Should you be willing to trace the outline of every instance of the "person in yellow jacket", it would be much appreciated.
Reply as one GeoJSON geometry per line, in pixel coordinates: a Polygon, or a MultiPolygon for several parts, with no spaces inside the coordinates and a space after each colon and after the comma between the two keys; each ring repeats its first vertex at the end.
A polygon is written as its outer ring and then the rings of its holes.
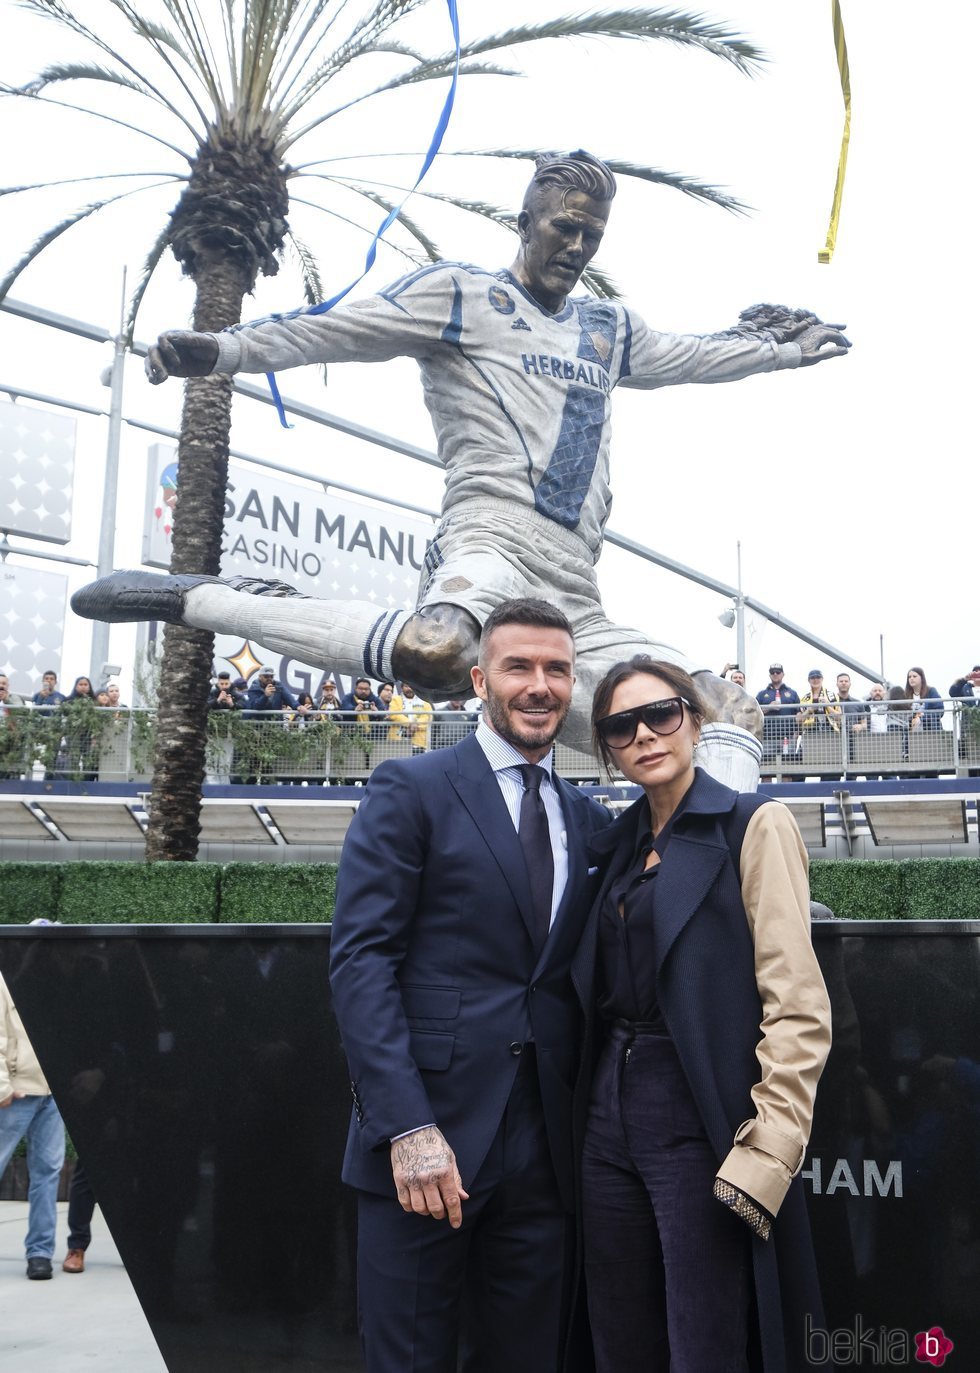
{"type": "Polygon", "coordinates": [[[400,695],[393,695],[388,707],[392,726],[391,737],[410,738],[413,753],[420,753],[427,750],[429,741],[429,730],[434,709],[431,704],[423,700],[407,682],[402,682],[400,695]]]}
{"type": "Polygon", "coordinates": [[[835,695],[824,687],[822,670],[814,668],[808,675],[809,691],[800,698],[800,709],[796,718],[802,730],[824,731],[830,729],[839,733],[842,711],[835,695]]]}
{"type": "Polygon", "coordinates": [[[65,1127],[5,982],[0,976],[0,1175],[4,1172],[20,1140],[26,1139],[28,1168],[30,1173],[28,1228],[25,1243],[28,1279],[36,1280],[51,1279],[55,1244],[57,1191],[65,1154],[65,1127]]]}

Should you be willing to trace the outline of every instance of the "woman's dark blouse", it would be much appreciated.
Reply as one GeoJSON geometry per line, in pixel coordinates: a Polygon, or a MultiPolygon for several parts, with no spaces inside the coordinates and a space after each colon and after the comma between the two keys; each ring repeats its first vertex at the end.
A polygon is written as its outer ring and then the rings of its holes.
{"type": "Polygon", "coordinates": [[[688,791],[654,841],[650,828],[649,808],[646,802],[637,823],[637,838],[632,859],[627,869],[610,887],[600,915],[599,928],[599,985],[598,1010],[603,1019],[642,1022],[654,1031],[666,1033],[666,1026],[657,1001],[654,945],[657,875],[665,857],[674,823],[685,807],[688,791]],[[652,849],[662,861],[647,869],[644,865],[652,849]]]}

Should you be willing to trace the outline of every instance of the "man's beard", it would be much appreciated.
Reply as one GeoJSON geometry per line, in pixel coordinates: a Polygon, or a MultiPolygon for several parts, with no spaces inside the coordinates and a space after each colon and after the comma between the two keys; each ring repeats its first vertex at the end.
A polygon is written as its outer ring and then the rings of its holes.
{"type": "Polygon", "coordinates": [[[487,715],[496,733],[516,747],[548,748],[552,744],[564,724],[570,709],[570,701],[558,705],[556,713],[549,717],[551,732],[545,736],[536,732],[520,733],[515,729],[506,705],[503,700],[488,689],[486,704],[487,715]]]}

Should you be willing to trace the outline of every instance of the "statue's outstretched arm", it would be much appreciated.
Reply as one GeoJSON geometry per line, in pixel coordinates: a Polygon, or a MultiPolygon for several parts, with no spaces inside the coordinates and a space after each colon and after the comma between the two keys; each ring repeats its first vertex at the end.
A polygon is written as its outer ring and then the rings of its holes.
{"type": "Polygon", "coordinates": [[[851,346],[850,341],[843,335],[844,324],[826,324],[810,310],[765,303],[749,307],[740,313],[739,323],[728,332],[735,336],[750,338],[766,338],[777,343],[796,342],[802,351],[801,366],[809,366],[828,358],[845,355],[851,346]]]}

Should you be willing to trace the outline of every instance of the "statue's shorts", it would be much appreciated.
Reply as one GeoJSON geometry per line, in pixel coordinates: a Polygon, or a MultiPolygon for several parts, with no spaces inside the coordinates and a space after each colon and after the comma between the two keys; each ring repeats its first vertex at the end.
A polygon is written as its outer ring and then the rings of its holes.
{"type": "Polygon", "coordinates": [[[594,688],[612,665],[640,653],[677,664],[689,672],[704,670],[704,665],[637,630],[614,625],[602,610],[592,550],[574,531],[569,531],[530,508],[517,507],[512,500],[486,499],[461,506],[445,516],[426,555],[420,582],[418,608],[436,604],[450,604],[468,610],[481,626],[495,607],[508,598],[527,597],[540,598],[558,607],[570,621],[576,645],[576,682],[572,715],[563,734],[563,741],[577,748],[590,749],[587,725],[594,688]]]}

